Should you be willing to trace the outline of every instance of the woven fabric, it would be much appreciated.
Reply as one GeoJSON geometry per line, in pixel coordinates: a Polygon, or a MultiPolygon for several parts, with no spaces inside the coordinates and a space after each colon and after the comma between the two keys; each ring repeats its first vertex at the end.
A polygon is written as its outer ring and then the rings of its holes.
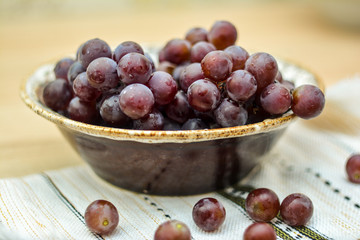
{"type": "Polygon", "coordinates": [[[135,193],[117,188],[100,179],[85,165],[41,173],[24,177],[0,180],[0,239],[148,239],[152,239],[157,226],[166,220],[175,219],[185,222],[189,226],[194,240],[210,239],[241,239],[245,228],[253,222],[244,211],[244,201],[249,191],[254,188],[267,187],[276,192],[281,200],[291,193],[300,192],[310,197],[314,205],[314,214],[308,225],[301,227],[290,227],[277,218],[273,219],[270,223],[276,231],[279,239],[360,239],[360,189],[358,185],[348,182],[345,171],[345,162],[350,155],[360,151],[360,113],[359,102],[360,78],[354,78],[340,83],[328,89],[326,94],[329,113],[333,117],[310,122],[299,120],[288,128],[284,135],[259,168],[237,185],[220,191],[206,194],[183,197],[162,197],[135,193]],[[86,208],[93,200],[104,199],[111,201],[118,209],[120,218],[119,225],[111,235],[103,236],[91,233],[85,225],[84,214],[86,208]],[[192,208],[197,201],[204,197],[214,197],[223,203],[227,213],[225,223],[219,230],[209,233],[201,231],[192,220],[192,208]]]}

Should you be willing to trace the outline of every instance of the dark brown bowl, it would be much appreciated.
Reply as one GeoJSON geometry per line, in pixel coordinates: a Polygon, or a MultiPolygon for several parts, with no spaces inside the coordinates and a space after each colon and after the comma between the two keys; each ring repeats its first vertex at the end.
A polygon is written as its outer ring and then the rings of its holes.
{"type": "MultiPolygon", "coordinates": [[[[204,193],[223,188],[237,182],[246,176],[263,158],[272,148],[284,132],[287,126],[297,118],[291,111],[278,118],[265,120],[259,123],[227,128],[199,130],[177,131],[153,131],[131,130],[91,125],[71,120],[51,110],[39,101],[37,94],[41,85],[45,82],[54,78],[52,71],[54,65],[46,65],[41,67],[29,78],[24,82],[21,88],[21,96],[26,105],[39,115],[55,123],[70,144],[90,166],[97,175],[116,186],[138,192],[162,195],[184,195],[204,193]]],[[[314,75],[299,67],[279,60],[279,66],[284,77],[293,81],[296,86],[305,83],[319,85],[319,81],[314,75]]]]}

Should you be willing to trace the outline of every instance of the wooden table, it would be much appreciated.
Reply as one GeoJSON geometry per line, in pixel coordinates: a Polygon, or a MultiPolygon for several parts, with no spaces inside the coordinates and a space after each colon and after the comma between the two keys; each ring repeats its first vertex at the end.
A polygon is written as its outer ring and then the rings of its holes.
{"type": "Polygon", "coordinates": [[[353,76],[360,71],[360,32],[337,26],[323,18],[313,9],[305,4],[294,1],[282,1],[250,3],[241,1],[197,1],[173,1],[146,1],[136,0],[130,5],[113,1],[114,6],[90,6],[77,4],[62,6],[58,0],[58,5],[34,10],[25,9],[14,13],[2,14],[0,18],[0,127],[0,177],[15,177],[46,170],[71,166],[84,163],[65,141],[55,126],[31,111],[19,99],[19,87],[21,82],[39,66],[50,61],[54,62],[62,57],[75,52],[79,45],[90,38],[99,37],[114,46],[128,39],[141,43],[163,43],[171,38],[182,37],[189,28],[196,25],[209,28],[215,20],[223,19],[233,22],[238,29],[239,37],[237,44],[251,51],[264,51],[283,58],[292,60],[310,69],[322,79],[327,87],[344,78],[353,76]]]}

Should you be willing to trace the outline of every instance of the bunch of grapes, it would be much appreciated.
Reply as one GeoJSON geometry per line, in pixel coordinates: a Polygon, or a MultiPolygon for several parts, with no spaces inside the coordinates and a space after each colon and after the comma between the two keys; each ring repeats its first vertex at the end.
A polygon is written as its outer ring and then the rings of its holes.
{"type": "Polygon", "coordinates": [[[275,58],[268,53],[260,52],[251,55],[242,47],[235,45],[237,38],[237,31],[234,25],[227,21],[217,21],[209,31],[199,27],[190,29],[183,39],[171,39],[159,52],[159,63],[156,68],[153,60],[138,43],[131,41],[123,42],[112,51],[109,45],[101,39],[91,39],[81,45],[77,51],[76,59],[66,58],[59,60],[54,69],[56,79],[44,86],[42,98],[46,106],[74,120],[92,124],[122,128],[145,130],[190,130],[238,126],[261,121],[267,118],[278,117],[291,109],[298,116],[307,119],[315,117],[320,114],[324,106],[324,94],[314,85],[305,85],[295,88],[291,82],[283,79],[275,58]]]}

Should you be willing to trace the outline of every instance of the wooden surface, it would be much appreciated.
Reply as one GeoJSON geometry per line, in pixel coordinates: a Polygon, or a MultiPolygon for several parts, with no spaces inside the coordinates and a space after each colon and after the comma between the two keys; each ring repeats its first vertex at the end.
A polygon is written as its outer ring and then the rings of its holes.
{"type": "Polygon", "coordinates": [[[90,38],[99,37],[114,46],[128,39],[141,43],[163,43],[171,38],[182,37],[189,28],[195,26],[210,27],[215,20],[223,19],[234,22],[240,35],[237,44],[251,51],[264,51],[296,62],[310,69],[322,79],[327,87],[344,78],[353,76],[360,71],[360,32],[334,24],[321,17],[318,12],[309,6],[291,1],[284,1],[247,3],[240,1],[205,1],[195,2],[183,0],[180,4],[163,1],[135,1],[131,4],[111,6],[93,6],[88,8],[84,5],[56,7],[24,11],[0,16],[0,127],[0,177],[14,177],[84,163],[70,147],[53,124],[33,113],[19,99],[19,85],[36,68],[44,63],[53,62],[62,57],[75,52],[79,45],[90,38]]]}

